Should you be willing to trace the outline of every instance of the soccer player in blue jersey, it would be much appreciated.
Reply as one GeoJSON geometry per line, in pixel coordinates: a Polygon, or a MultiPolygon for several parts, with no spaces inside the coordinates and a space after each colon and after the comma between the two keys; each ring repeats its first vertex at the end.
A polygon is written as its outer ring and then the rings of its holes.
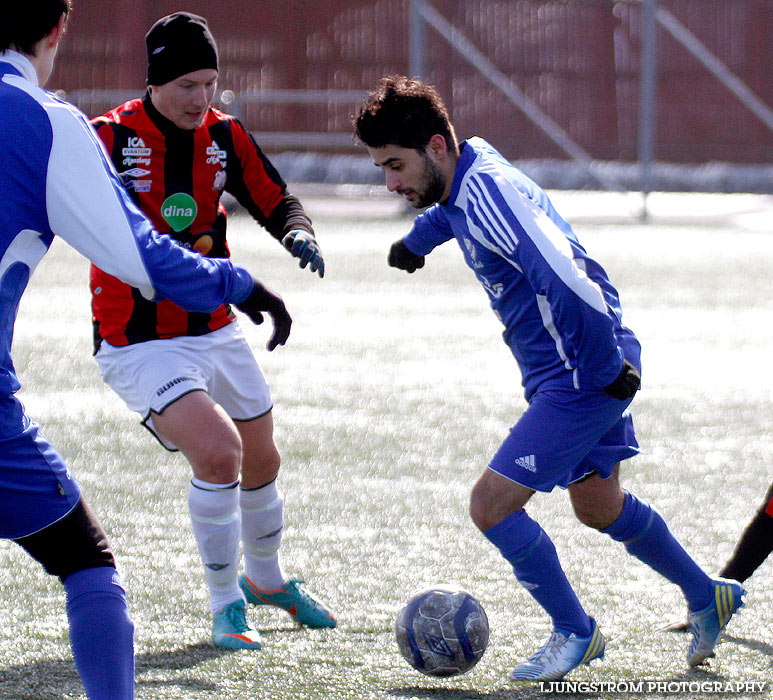
{"type": "Polygon", "coordinates": [[[425,258],[435,247],[456,238],[466,262],[487,292],[493,310],[505,327],[504,338],[520,367],[528,406],[472,489],[470,511],[474,523],[509,562],[518,580],[551,617],[553,632],[537,653],[515,667],[509,677],[517,681],[559,680],[576,667],[604,655],[605,640],[595,620],[584,609],[564,573],[550,537],[523,509],[535,491],[548,492],[557,486],[567,489],[576,516],[581,522],[623,543],[628,552],[680,587],[688,603],[692,637],[687,656],[688,666],[696,666],[712,655],[722,629],[742,603],[743,589],[737,582],[710,578],[676,540],[658,511],[620,486],[618,463],[639,453],[629,406],[640,384],[640,346],[634,334],[622,322],[618,293],[599,264],[587,254],[567,222],[558,215],[544,191],[505,160],[489,143],[477,137],[458,143],[444,103],[433,87],[402,76],[386,77],[362,105],[354,122],[356,136],[385,175],[387,188],[401,195],[416,208],[430,207],[417,217],[410,232],[390,248],[388,264],[411,273],[424,266],[425,258]]]}
{"type": "Polygon", "coordinates": [[[0,536],[18,543],[64,584],[72,654],[90,700],[130,700],[134,695],[133,624],[128,612],[125,594],[104,531],[87,506],[65,463],[43,436],[15,395],[20,387],[11,356],[13,330],[19,302],[34,269],[57,235],[99,266],[133,286],[149,299],[170,298],[191,311],[211,311],[224,302],[232,302],[258,324],[266,311],[275,325],[268,349],[287,341],[292,321],[280,297],[266,289],[245,270],[224,259],[205,259],[175,244],[168,236],[159,236],[129,198],[84,115],[41,88],[50,75],[69,10],[69,0],[9,0],[0,9],[0,175],[3,188],[0,204],[0,536]]]}

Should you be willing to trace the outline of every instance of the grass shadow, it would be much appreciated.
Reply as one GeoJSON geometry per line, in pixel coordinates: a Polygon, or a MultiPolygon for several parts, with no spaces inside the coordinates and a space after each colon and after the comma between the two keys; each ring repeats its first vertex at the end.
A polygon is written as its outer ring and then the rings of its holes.
{"type": "Polygon", "coordinates": [[[75,695],[83,691],[80,679],[71,658],[64,659],[47,659],[10,666],[0,669],[0,700],[57,700],[75,695]]]}
{"type": "MultiPolygon", "coordinates": [[[[0,700],[61,700],[83,692],[83,688],[72,658],[59,659],[45,659],[16,665],[0,669],[0,700]]],[[[208,679],[143,678],[143,673],[155,671],[179,671],[192,668],[207,661],[235,652],[217,647],[207,641],[171,650],[138,654],[135,658],[137,690],[159,687],[177,687],[192,691],[212,691],[218,689],[218,683],[208,679]]]]}
{"type": "Polygon", "coordinates": [[[758,651],[768,656],[773,657],[773,644],[762,642],[758,640],[742,638],[724,634],[723,637],[723,641],[734,643],[734,644],[745,647],[754,651],[758,651]]]}
{"type": "Polygon", "coordinates": [[[482,692],[470,689],[436,688],[409,686],[391,688],[386,694],[392,698],[425,698],[429,700],[536,700],[536,698],[548,698],[553,696],[548,693],[542,692],[538,686],[528,686],[499,689],[491,692],[482,692]]]}
{"type": "Polygon", "coordinates": [[[135,665],[138,675],[144,671],[151,670],[178,670],[192,667],[209,660],[231,653],[233,651],[214,646],[211,642],[202,642],[172,650],[144,653],[135,655],[135,665]]]}

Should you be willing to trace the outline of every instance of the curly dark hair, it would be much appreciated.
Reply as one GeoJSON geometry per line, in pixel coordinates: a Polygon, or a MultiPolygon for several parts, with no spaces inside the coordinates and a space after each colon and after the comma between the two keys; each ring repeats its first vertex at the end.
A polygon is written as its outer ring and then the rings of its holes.
{"type": "Polygon", "coordinates": [[[34,55],[37,43],[51,32],[58,23],[62,15],[67,15],[70,10],[70,0],[12,0],[4,2],[0,14],[0,52],[12,49],[17,50],[28,55],[34,55]]]}
{"type": "Polygon", "coordinates": [[[376,148],[392,145],[423,151],[433,135],[439,134],[444,137],[448,148],[453,154],[458,154],[458,144],[445,104],[434,87],[415,79],[397,75],[381,79],[378,88],[369,94],[353,121],[356,138],[367,146],[376,148]]]}

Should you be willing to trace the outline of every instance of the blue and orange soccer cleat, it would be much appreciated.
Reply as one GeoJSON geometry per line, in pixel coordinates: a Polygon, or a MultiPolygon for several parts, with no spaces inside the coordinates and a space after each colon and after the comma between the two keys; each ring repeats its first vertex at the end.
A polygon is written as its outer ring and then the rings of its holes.
{"type": "Polygon", "coordinates": [[[231,649],[251,649],[256,650],[261,648],[260,633],[249,625],[246,619],[244,600],[237,600],[218,612],[213,618],[212,637],[214,644],[220,647],[231,649]]]}
{"type": "Polygon", "coordinates": [[[603,658],[605,650],[605,640],[598,627],[595,620],[591,618],[593,627],[590,635],[586,637],[579,637],[573,633],[568,635],[558,630],[554,630],[546,644],[527,660],[514,668],[509,675],[510,680],[517,681],[554,681],[562,678],[576,667],[582,664],[588,665],[594,659],[603,658]]]}
{"type": "Polygon", "coordinates": [[[714,648],[720,639],[721,633],[735,612],[744,605],[743,597],[746,593],[745,589],[738,582],[726,579],[718,578],[713,580],[714,588],[714,599],[710,605],[703,609],[689,614],[688,621],[690,631],[693,637],[687,653],[688,666],[693,667],[698,665],[708,658],[714,656],[714,648]]]}
{"type": "Polygon", "coordinates": [[[338,622],[332,612],[326,608],[324,604],[314,598],[299,585],[305,582],[297,578],[292,578],[280,589],[269,591],[264,591],[253,584],[244,574],[239,577],[239,584],[248,602],[255,605],[272,605],[287,611],[297,622],[310,628],[334,628],[338,622]]]}

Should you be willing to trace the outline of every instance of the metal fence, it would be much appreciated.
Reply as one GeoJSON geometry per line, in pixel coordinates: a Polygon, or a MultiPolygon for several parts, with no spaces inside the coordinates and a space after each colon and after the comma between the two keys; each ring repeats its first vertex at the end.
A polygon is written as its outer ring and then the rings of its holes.
{"type": "MultiPolygon", "coordinates": [[[[509,158],[566,158],[561,148],[518,108],[441,33],[429,25],[417,33],[410,0],[332,1],[297,0],[269,3],[246,0],[187,1],[184,8],[207,17],[219,44],[225,107],[238,113],[250,130],[262,134],[266,150],[286,149],[355,152],[349,133],[351,117],[361,96],[385,74],[416,72],[415,37],[421,41],[421,71],[447,98],[459,136],[480,135],[493,141],[509,158]]],[[[427,4],[594,160],[633,162],[638,160],[644,15],[641,0],[433,0],[427,4]]],[[[765,165],[773,160],[773,131],[723,84],[660,23],[657,34],[654,156],[660,161],[679,163],[727,162],[765,165]]],[[[145,71],[144,34],[155,19],[182,6],[172,0],[77,0],[51,86],[63,90],[91,115],[102,113],[125,97],[142,93],[145,71]]],[[[773,105],[773,0],[659,0],[659,4],[764,105],[773,105]]]]}

